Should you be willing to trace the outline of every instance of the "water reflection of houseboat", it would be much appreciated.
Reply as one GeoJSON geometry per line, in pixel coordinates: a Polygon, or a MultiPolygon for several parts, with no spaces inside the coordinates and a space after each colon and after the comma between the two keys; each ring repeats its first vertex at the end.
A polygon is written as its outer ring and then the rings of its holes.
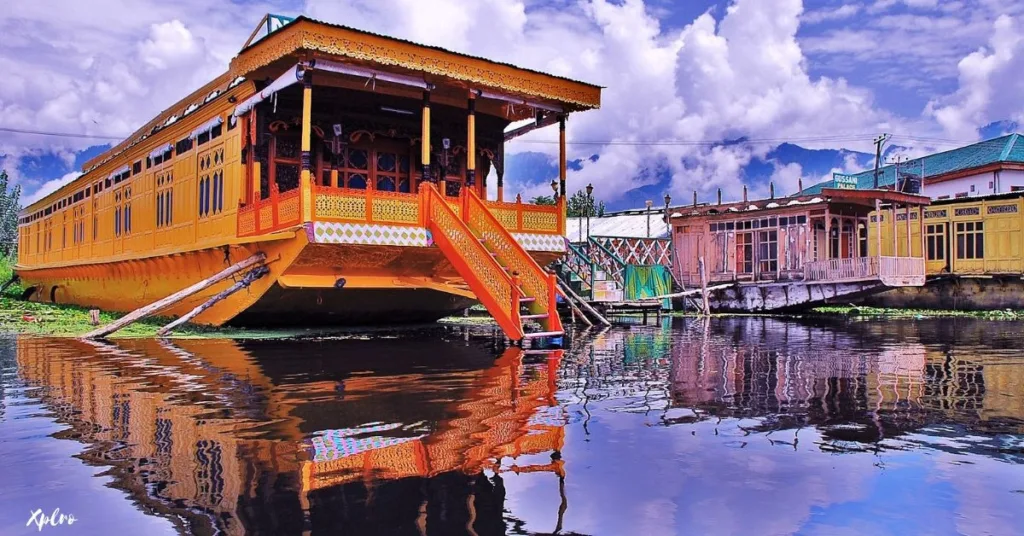
{"type": "Polygon", "coordinates": [[[381,351],[378,341],[353,341],[333,345],[330,360],[315,343],[183,341],[177,347],[154,341],[126,341],[118,346],[95,346],[77,341],[25,339],[18,340],[17,365],[28,384],[44,387],[42,399],[70,429],[60,434],[86,443],[85,460],[114,465],[115,485],[129,492],[147,511],[184,524],[181,528],[195,533],[296,532],[306,529],[370,532],[426,522],[432,533],[503,526],[503,471],[547,472],[562,477],[563,418],[554,405],[554,375],[561,358],[557,353],[540,362],[524,359],[521,350],[509,349],[496,363],[487,351],[464,345],[420,342],[403,352],[400,345],[389,345],[389,358],[367,371],[365,359],[347,363],[343,354],[381,351]],[[319,362],[319,372],[303,374],[296,369],[296,351],[309,371],[309,359],[319,362]],[[423,358],[439,351],[451,357],[441,364],[423,358]]]}
{"type": "Polygon", "coordinates": [[[957,349],[954,332],[998,345],[991,334],[970,331],[970,323],[955,328],[939,323],[912,323],[880,333],[877,325],[869,323],[813,323],[766,318],[732,318],[706,322],[675,320],[675,326],[640,326],[604,333],[586,348],[573,352],[579,357],[565,366],[561,376],[566,387],[582,391],[588,400],[615,398],[635,399],[624,407],[662,408],[667,424],[718,417],[760,419],[763,431],[813,426],[821,428],[828,439],[871,443],[939,422],[981,430],[1024,433],[1024,407],[1018,397],[1004,396],[1024,380],[1018,361],[957,349]]]}

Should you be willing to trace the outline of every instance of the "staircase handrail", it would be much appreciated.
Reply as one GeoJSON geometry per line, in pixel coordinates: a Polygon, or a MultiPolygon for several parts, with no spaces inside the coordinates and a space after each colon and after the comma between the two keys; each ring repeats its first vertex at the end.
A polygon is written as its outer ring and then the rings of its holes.
{"type": "Polygon", "coordinates": [[[499,265],[467,225],[455,212],[433,184],[424,184],[420,189],[422,213],[433,232],[434,241],[443,249],[455,269],[465,280],[480,302],[484,305],[507,335],[515,341],[523,337],[520,309],[521,292],[516,280],[499,265]]]}
{"type": "Polygon", "coordinates": [[[525,294],[536,299],[526,306],[532,314],[548,314],[549,331],[561,331],[561,324],[557,314],[557,307],[555,299],[556,276],[544,270],[497,219],[474,191],[468,188],[462,190],[463,204],[462,216],[467,226],[487,242],[499,261],[517,276],[525,294]]]}
{"type": "MultiPolygon", "coordinates": [[[[588,241],[599,249],[605,260],[610,261],[611,265],[595,260],[593,262],[604,269],[611,276],[614,281],[620,284],[620,286],[624,285],[624,274],[626,263],[623,261],[612,251],[599,242],[596,238],[592,237],[588,241]]],[[[595,256],[591,254],[592,261],[595,256]]]]}
{"type": "Polygon", "coordinates": [[[567,260],[563,264],[567,269],[578,276],[582,282],[588,286],[592,286],[591,278],[594,264],[587,254],[574,244],[568,243],[568,252],[570,256],[575,258],[582,264],[588,267],[584,274],[579,270],[574,269],[573,264],[567,260]]]}

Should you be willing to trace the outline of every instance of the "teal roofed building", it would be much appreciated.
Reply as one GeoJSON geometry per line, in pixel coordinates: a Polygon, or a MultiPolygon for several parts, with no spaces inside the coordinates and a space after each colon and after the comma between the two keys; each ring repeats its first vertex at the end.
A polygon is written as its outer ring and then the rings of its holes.
{"type": "MultiPolygon", "coordinates": [[[[891,189],[898,184],[897,188],[904,191],[914,191],[923,176],[924,182],[923,194],[935,199],[943,199],[997,194],[1024,190],[1024,135],[1014,133],[959,148],[909,160],[896,165],[885,165],[878,170],[878,187],[891,189]]],[[[863,189],[874,189],[874,170],[870,169],[854,174],[833,174],[833,180],[820,183],[803,190],[802,195],[819,194],[822,188],[841,187],[863,189]]]]}

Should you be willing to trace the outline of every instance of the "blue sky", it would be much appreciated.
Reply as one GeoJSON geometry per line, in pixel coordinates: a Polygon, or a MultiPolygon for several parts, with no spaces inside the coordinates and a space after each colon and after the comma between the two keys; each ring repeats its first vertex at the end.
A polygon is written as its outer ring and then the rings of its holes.
{"type": "MultiPolygon", "coordinates": [[[[1009,121],[984,132],[997,134],[1024,119],[1024,41],[1024,2],[985,0],[646,0],[329,0],[232,2],[123,0],[12,2],[0,14],[0,68],[7,74],[0,88],[0,126],[121,138],[167,106],[223,71],[264,12],[311,16],[605,85],[602,109],[573,116],[569,123],[569,141],[615,142],[602,145],[571,145],[570,156],[585,163],[570,173],[571,190],[592,182],[612,206],[624,206],[664,191],[688,199],[694,189],[708,199],[721,187],[727,198],[738,196],[744,184],[763,194],[772,180],[783,193],[794,189],[799,178],[809,185],[834,171],[853,171],[865,164],[855,151],[871,152],[871,138],[884,131],[895,134],[893,143],[914,154],[946,149],[979,139],[986,124],[1009,121]],[[807,158],[780,144],[788,141],[809,151],[807,158]],[[707,142],[739,139],[749,141],[724,145],[707,142]]],[[[86,150],[110,140],[49,137],[0,131],[0,160],[31,197],[73,178],[86,150]]],[[[508,146],[511,166],[522,163],[510,188],[527,196],[549,191],[554,131],[541,131],[508,146]]]]}

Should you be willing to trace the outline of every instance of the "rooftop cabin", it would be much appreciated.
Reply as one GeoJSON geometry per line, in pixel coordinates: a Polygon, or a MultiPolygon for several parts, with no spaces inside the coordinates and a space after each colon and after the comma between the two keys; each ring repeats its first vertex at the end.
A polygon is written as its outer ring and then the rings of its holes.
{"type": "Polygon", "coordinates": [[[869,216],[873,218],[872,212],[895,214],[889,221],[904,219],[918,228],[907,236],[921,236],[919,210],[928,204],[927,198],[898,192],[878,190],[846,190],[825,188],[819,194],[727,203],[701,204],[673,209],[671,216],[674,259],[673,270],[679,282],[689,287],[701,286],[699,262],[704,261],[709,285],[720,283],[757,283],[791,281],[840,283],[879,280],[888,285],[919,285],[924,283],[925,268],[919,245],[915,248],[918,256],[910,256],[905,248],[899,249],[901,255],[878,256],[877,234],[869,235],[869,216]]]}
{"type": "Polygon", "coordinates": [[[299,221],[313,221],[315,234],[332,230],[326,223],[361,222],[395,225],[420,225],[423,216],[415,199],[420,183],[430,182],[447,198],[457,198],[464,188],[486,199],[486,179],[493,168],[497,183],[497,198],[487,204],[510,233],[560,235],[564,229],[564,202],[555,207],[532,207],[503,197],[504,142],[538,127],[560,124],[562,162],[558,194],[565,197],[564,123],[567,113],[599,106],[599,87],[300,17],[278,31],[246,48],[231,62],[232,73],[263,81],[261,91],[238,105],[233,113],[251,133],[244,148],[247,182],[239,217],[238,235],[258,234],[299,221]],[[300,180],[307,170],[312,179],[309,191],[298,194],[300,180]],[[505,134],[511,122],[533,119],[534,123],[505,134]]]}

